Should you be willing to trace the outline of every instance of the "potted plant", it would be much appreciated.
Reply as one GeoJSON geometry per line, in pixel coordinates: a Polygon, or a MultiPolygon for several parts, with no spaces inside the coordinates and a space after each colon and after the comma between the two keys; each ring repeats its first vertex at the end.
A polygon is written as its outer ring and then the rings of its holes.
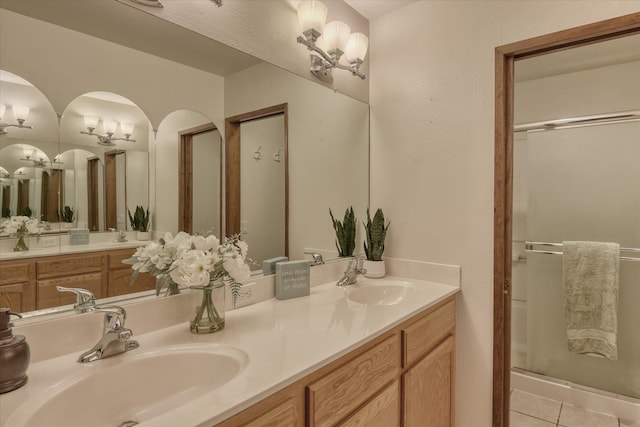
{"type": "Polygon", "coordinates": [[[343,222],[335,219],[330,209],[330,214],[335,232],[336,232],[336,245],[339,257],[347,257],[352,256],[355,248],[356,230],[356,219],[352,207],[351,207],[345,211],[343,222]]]}
{"type": "Polygon", "coordinates": [[[136,239],[141,241],[145,241],[149,240],[149,226],[150,214],[148,209],[144,210],[143,206],[137,206],[134,215],[131,214],[130,210],[128,210],[128,214],[130,222],[132,229],[136,231],[136,239]]]}
{"type": "Polygon", "coordinates": [[[390,222],[385,225],[384,213],[378,208],[372,221],[368,207],[367,209],[367,221],[364,225],[365,231],[365,236],[364,249],[367,258],[363,266],[366,270],[365,276],[371,278],[379,278],[385,276],[385,265],[382,256],[384,249],[384,243],[386,235],[390,222]]]}
{"type": "Polygon", "coordinates": [[[63,227],[68,229],[73,227],[73,223],[75,219],[75,213],[74,209],[67,205],[66,205],[62,211],[61,209],[58,213],[59,221],[60,219],[63,223],[63,227]]]}

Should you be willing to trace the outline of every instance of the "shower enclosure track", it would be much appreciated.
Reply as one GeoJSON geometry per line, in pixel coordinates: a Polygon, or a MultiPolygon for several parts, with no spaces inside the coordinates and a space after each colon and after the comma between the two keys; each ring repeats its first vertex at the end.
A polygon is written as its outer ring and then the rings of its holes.
{"type": "MultiPolygon", "coordinates": [[[[563,251],[558,251],[542,250],[534,249],[534,246],[538,246],[563,247],[562,243],[540,242],[529,241],[525,241],[525,252],[530,253],[544,254],[553,255],[563,255],[563,251]]],[[[636,257],[620,256],[620,261],[640,261],[640,257],[636,257]]],[[[620,250],[622,252],[636,252],[640,253],[640,248],[631,248],[621,247],[620,250]]]]}

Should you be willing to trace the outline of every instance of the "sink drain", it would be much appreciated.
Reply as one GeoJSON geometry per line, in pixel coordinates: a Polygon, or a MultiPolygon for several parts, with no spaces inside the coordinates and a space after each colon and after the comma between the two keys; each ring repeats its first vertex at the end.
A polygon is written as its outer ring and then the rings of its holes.
{"type": "Polygon", "coordinates": [[[137,421],[126,421],[122,423],[117,427],[131,427],[135,426],[139,424],[137,421]]]}

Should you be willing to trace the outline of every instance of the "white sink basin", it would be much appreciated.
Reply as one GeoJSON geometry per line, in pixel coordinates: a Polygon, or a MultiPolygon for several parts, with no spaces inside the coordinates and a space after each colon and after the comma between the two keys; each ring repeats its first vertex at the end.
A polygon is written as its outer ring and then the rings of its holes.
{"type": "Polygon", "coordinates": [[[181,346],[159,348],[145,352],[132,352],[84,365],[78,364],[79,375],[67,379],[31,400],[16,411],[8,421],[8,425],[41,426],[104,426],[117,427],[128,421],[143,422],[197,399],[228,382],[238,375],[248,363],[248,355],[235,347],[206,344],[193,344],[181,346]]]}
{"type": "Polygon", "coordinates": [[[413,284],[409,282],[395,279],[374,279],[360,278],[355,285],[351,285],[346,288],[346,296],[348,300],[361,304],[378,306],[381,305],[395,305],[412,296],[416,290],[413,284]]]}

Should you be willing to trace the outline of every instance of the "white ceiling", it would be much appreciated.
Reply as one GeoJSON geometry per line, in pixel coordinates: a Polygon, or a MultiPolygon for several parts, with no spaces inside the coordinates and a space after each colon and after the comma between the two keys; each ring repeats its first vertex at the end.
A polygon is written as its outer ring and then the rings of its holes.
{"type": "Polygon", "coordinates": [[[406,6],[417,1],[418,0],[346,0],[344,1],[370,21],[373,19],[391,12],[406,6]]]}

